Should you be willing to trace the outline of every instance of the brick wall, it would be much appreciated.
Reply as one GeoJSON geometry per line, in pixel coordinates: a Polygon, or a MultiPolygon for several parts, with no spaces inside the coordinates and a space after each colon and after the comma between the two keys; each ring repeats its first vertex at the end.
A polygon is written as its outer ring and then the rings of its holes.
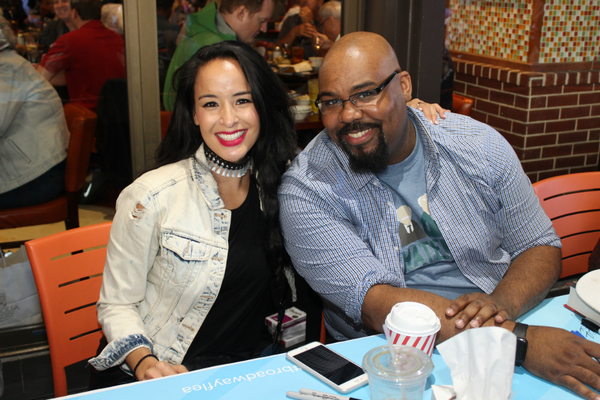
{"type": "Polygon", "coordinates": [[[533,182],[553,176],[571,173],[597,170],[599,158],[600,128],[600,70],[569,72],[528,72],[470,61],[454,60],[456,70],[454,92],[475,99],[471,117],[492,126],[502,134],[514,148],[526,173],[533,182]]]}

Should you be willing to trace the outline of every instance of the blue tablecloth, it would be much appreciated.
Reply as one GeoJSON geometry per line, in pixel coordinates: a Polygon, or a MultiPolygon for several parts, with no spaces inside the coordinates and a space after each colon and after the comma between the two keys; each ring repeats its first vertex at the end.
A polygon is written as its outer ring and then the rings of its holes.
{"type": "MultiPolygon", "coordinates": [[[[247,400],[286,399],[286,391],[297,391],[301,388],[306,388],[333,393],[332,389],[286,360],[284,354],[254,360],[196,371],[171,377],[126,385],[100,391],[89,392],[67,397],[72,399],[81,398],[85,400],[182,399],[242,399],[247,400]]],[[[600,336],[581,327],[580,319],[564,307],[567,300],[567,295],[557,298],[545,300],[537,307],[522,317],[519,321],[533,325],[542,325],[580,331],[587,338],[599,342],[600,336]]],[[[513,399],[532,400],[532,399],[555,400],[581,399],[565,389],[555,386],[532,375],[520,367],[515,369],[513,381],[513,399]]],[[[329,346],[360,365],[363,357],[369,349],[386,344],[383,334],[369,337],[332,344],[329,346]]],[[[434,373],[428,380],[424,399],[431,399],[431,385],[451,385],[452,381],[449,370],[436,349],[432,358],[435,365],[434,373]]],[[[366,400],[370,398],[368,385],[347,395],[352,397],[366,400]]]]}

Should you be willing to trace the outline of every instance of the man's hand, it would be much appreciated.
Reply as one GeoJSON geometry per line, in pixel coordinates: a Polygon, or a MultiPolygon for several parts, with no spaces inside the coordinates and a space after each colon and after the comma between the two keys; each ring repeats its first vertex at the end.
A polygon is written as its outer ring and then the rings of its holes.
{"type": "Polygon", "coordinates": [[[303,23],[308,23],[314,20],[314,17],[312,11],[308,6],[303,6],[300,10],[298,15],[301,19],[303,23]]]}
{"type": "Polygon", "coordinates": [[[307,22],[297,26],[292,30],[294,33],[295,37],[302,36],[308,37],[312,37],[317,34],[317,30],[313,24],[307,22]]]}
{"type": "Polygon", "coordinates": [[[422,101],[417,98],[415,98],[407,102],[407,105],[418,110],[422,111],[427,120],[436,125],[439,123],[438,116],[443,119],[447,118],[445,112],[449,112],[449,110],[443,109],[438,103],[430,104],[422,101]]]}
{"type": "Polygon", "coordinates": [[[530,326],[527,331],[528,349],[525,361],[523,365],[529,372],[543,379],[564,387],[589,400],[600,400],[600,395],[586,386],[587,385],[600,392],[600,364],[591,357],[600,358],[600,345],[584,339],[562,329],[537,326],[530,326]]]}
{"type": "Polygon", "coordinates": [[[311,43],[313,50],[317,56],[324,56],[329,49],[330,49],[333,44],[326,35],[316,32],[310,38],[311,43]]]}
{"type": "Polygon", "coordinates": [[[501,324],[508,319],[515,319],[519,315],[514,315],[505,302],[493,296],[482,293],[469,293],[460,296],[448,307],[445,313],[448,317],[453,317],[460,313],[455,321],[456,328],[460,329],[464,328],[469,324],[471,328],[476,328],[481,326],[490,319],[494,318],[495,323],[501,324]]]}

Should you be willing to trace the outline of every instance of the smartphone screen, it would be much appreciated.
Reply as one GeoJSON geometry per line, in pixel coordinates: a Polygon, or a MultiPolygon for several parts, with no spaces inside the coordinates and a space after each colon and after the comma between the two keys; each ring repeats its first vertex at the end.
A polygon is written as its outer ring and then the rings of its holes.
{"type": "Polygon", "coordinates": [[[321,375],[338,385],[342,385],[346,382],[364,374],[363,368],[340,356],[331,350],[324,346],[318,346],[295,355],[294,358],[321,375]]]}

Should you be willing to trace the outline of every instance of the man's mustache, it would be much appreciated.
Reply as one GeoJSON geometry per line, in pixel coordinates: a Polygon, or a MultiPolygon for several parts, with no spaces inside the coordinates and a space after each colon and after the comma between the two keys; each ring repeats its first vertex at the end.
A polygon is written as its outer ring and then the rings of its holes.
{"type": "Polygon", "coordinates": [[[340,128],[336,134],[339,140],[340,139],[351,132],[359,132],[370,129],[375,128],[382,129],[382,125],[379,123],[369,123],[358,121],[353,121],[352,123],[346,124],[341,128],[340,128]]]}

